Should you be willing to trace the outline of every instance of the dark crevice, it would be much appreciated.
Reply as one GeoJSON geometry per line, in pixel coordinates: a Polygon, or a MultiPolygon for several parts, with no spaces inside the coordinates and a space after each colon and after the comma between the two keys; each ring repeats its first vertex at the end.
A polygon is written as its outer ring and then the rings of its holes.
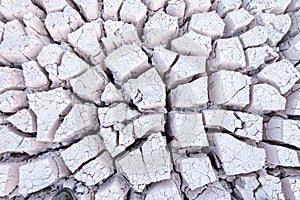
{"type": "Polygon", "coordinates": [[[133,191],[132,189],[129,189],[127,193],[125,198],[126,200],[130,200],[131,198],[130,197],[133,191]]]}
{"type": "Polygon", "coordinates": [[[75,0],[66,0],[71,7],[76,10],[86,24],[87,22],[88,24],[88,20],[86,18],[83,14],[83,12],[81,12],[81,7],[80,9],[79,5],[78,5],[73,1],[75,0]]]}
{"type": "MultiPolygon", "coordinates": [[[[102,155],[100,154],[102,154],[107,150],[103,149],[105,150],[101,150],[101,151],[97,153],[97,155],[93,157],[82,163],[81,164],[72,174],[75,174],[83,168],[81,167],[83,167],[90,162],[94,160],[98,157],[102,155]]],[[[109,178],[108,176],[107,180],[109,178]]]]}
{"type": "Polygon", "coordinates": [[[44,12],[45,15],[47,15],[47,13],[45,9],[40,5],[39,6],[38,0],[31,0],[32,3],[37,7],[44,12]]]}
{"type": "Polygon", "coordinates": [[[33,160],[37,160],[40,158],[45,156],[46,155],[50,155],[59,151],[67,149],[67,148],[76,143],[80,141],[84,137],[97,134],[99,130],[99,127],[97,130],[93,130],[82,135],[72,139],[72,142],[68,141],[70,142],[67,141],[63,143],[59,142],[55,143],[56,142],[50,142],[46,143],[47,148],[33,155],[30,155],[24,152],[25,153],[17,153],[13,152],[5,153],[0,155],[0,163],[7,162],[13,163],[20,162],[28,161],[33,160]],[[16,156],[11,156],[11,155],[15,155],[16,156]]]}
{"type": "Polygon", "coordinates": [[[134,143],[131,144],[125,148],[125,150],[117,154],[114,158],[114,162],[120,158],[122,158],[124,156],[129,152],[135,151],[136,150],[140,148],[147,140],[149,135],[145,135],[144,137],[140,138],[136,138],[134,143]]]}
{"type": "MultiPolygon", "coordinates": [[[[164,131],[166,132],[161,132],[162,136],[164,136],[166,139],[167,145],[171,143],[174,139],[174,136],[172,136],[166,133],[169,131],[164,131]]],[[[168,150],[171,151],[171,148],[168,150]]]]}
{"type": "Polygon", "coordinates": [[[10,128],[12,129],[10,130],[13,130],[15,134],[25,138],[35,138],[37,134],[37,132],[29,132],[31,133],[27,132],[23,132],[23,131],[19,129],[15,126],[12,124],[8,124],[10,125],[6,125],[10,128]]]}
{"type": "Polygon", "coordinates": [[[148,138],[136,138],[134,143],[125,148],[125,151],[130,152],[140,148],[141,146],[142,148],[142,145],[146,142],[148,138]]]}
{"type": "Polygon", "coordinates": [[[213,168],[217,170],[220,169],[219,164],[217,163],[221,163],[217,155],[212,151],[208,153],[207,156],[208,156],[213,167],[213,168]]]}
{"type": "MultiPolygon", "coordinates": [[[[163,77],[163,81],[166,85],[167,83],[168,78],[169,80],[170,71],[171,71],[173,66],[177,63],[180,57],[181,56],[177,54],[176,57],[170,66],[168,71],[165,72],[163,77]]],[[[167,88],[167,91],[171,90],[167,88]]]]}
{"type": "Polygon", "coordinates": [[[172,69],[172,68],[178,61],[180,57],[181,56],[177,54],[176,57],[170,66],[170,69],[172,69]]]}
{"type": "Polygon", "coordinates": [[[25,153],[9,152],[7,152],[0,155],[0,163],[11,163],[11,162],[15,163],[23,161],[26,161],[30,156],[29,154],[25,153]]]}
{"type": "Polygon", "coordinates": [[[295,120],[299,120],[300,122],[300,116],[288,116],[288,119],[295,120]]]}
{"type": "Polygon", "coordinates": [[[271,145],[281,146],[287,148],[297,151],[299,151],[300,149],[300,148],[297,147],[292,145],[277,141],[264,139],[261,141],[271,145]]]}
{"type": "Polygon", "coordinates": [[[128,102],[128,106],[133,110],[139,111],[138,107],[134,104],[132,99],[128,102]]]}
{"type": "Polygon", "coordinates": [[[108,69],[106,70],[105,71],[105,72],[110,82],[113,84],[117,87],[115,83],[115,82],[112,72],[108,69]]]}

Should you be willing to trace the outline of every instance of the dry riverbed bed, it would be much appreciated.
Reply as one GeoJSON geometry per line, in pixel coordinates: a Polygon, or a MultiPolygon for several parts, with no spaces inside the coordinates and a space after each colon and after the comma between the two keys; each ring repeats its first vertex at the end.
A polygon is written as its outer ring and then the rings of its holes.
{"type": "Polygon", "coordinates": [[[79,200],[164,200],[168,199],[177,200],[283,199],[300,200],[300,2],[296,0],[95,0],[1,0],[0,5],[0,199],[51,199],[63,187],[71,189],[79,200]]]}

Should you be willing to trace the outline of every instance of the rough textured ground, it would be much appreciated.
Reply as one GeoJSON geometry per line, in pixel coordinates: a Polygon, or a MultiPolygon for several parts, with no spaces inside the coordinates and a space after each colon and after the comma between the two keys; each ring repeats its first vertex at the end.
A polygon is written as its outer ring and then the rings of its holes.
{"type": "Polygon", "coordinates": [[[0,6],[0,199],[51,199],[60,188],[67,187],[74,190],[78,199],[87,200],[97,199],[167,200],[194,199],[198,200],[231,199],[300,199],[300,34],[300,0],[294,0],[91,0],[1,0],[0,6]]]}

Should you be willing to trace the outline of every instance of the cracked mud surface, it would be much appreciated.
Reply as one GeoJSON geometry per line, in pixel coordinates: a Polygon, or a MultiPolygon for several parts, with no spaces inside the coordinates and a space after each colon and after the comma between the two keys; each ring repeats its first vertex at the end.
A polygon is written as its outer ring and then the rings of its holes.
{"type": "Polygon", "coordinates": [[[103,0],[1,0],[0,6],[0,199],[51,199],[61,188],[66,187],[74,191],[77,198],[82,200],[119,199],[138,200],[193,199],[197,200],[234,199],[280,199],[295,200],[300,198],[300,16],[300,2],[295,0],[103,0]]]}

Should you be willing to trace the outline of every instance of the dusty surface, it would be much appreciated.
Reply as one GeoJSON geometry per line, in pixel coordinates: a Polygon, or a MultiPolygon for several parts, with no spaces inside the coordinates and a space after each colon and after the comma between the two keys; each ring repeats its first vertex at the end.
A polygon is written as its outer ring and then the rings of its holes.
{"type": "Polygon", "coordinates": [[[69,0],[1,0],[0,5],[0,199],[51,199],[60,188],[67,187],[74,191],[77,198],[83,200],[139,200],[193,199],[198,200],[263,199],[300,200],[300,0],[69,0]]]}

